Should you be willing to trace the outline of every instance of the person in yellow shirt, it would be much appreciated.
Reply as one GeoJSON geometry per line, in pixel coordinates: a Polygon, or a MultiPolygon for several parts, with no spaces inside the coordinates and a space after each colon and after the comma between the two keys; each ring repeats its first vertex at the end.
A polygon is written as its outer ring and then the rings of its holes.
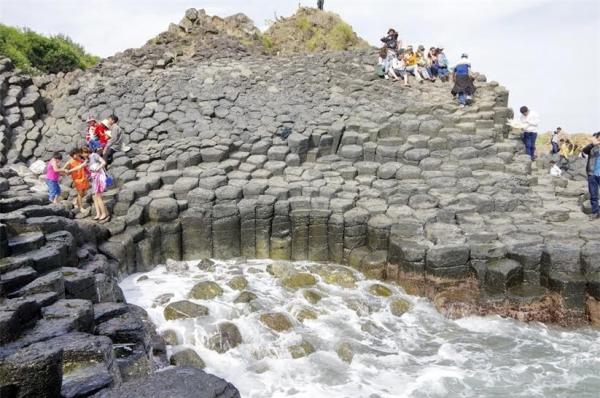
{"type": "Polygon", "coordinates": [[[406,68],[406,72],[414,75],[417,81],[422,82],[422,78],[418,71],[417,60],[417,54],[413,50],[412,46],[408,46],[404,54],[404,61],[406,68]]]}

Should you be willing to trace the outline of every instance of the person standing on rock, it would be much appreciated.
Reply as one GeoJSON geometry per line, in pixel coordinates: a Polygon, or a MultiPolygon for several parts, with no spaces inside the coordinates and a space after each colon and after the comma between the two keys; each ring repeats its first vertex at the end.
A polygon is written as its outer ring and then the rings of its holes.
{"type": "Polygon", "coordinates": [[[583,148],[582,152],[587,158],[586,170],[588,178],[588,187],[592,213],[589,220],[596,220],[600,219],[599,191],[600,183],[600,131],[592,134],[592,142],[583,148]]]}
{"type": "Polygon", "coordinates": [[[451,93],[454,97],[458,97],[459,107],[465,107],[470,101],[476,89],[473,83],[473,79],[471,75],[471,65],[467,54],[463,53],[460,60],[454,68],[452,74],[452,80],[454,83],[451,93]]]}
{"type": "Polygon", "coordinates": [[[531,160],[535,160],[536,142],[538,134],[539,128],[539,115],[535,111],[531,110],[526,106],[522,106],[520,109],[521,116],[520,117],[520,121],[523,126],[523,131],[522,140],[525,146],[526,153],[530,156],[531,160]]]}
{"type": "Polygon", "coordinates": [[[324,4],[324,0],[318,0],[317,2],[317,6],[319,10],[323,11],[324,4]]]}
{"type": "Polygon", "coordinates": [[[76,192],[76,196],[73,202],[74,207],[83,213],[87,213],[89,209],[84,208],[83,198],[84,198],[89,188],[89,182],[88,178],[89,172],[87,168],[87,157],[89,153],[89,149],[85,148],[86,152],[84,149],[74,149],[70,154],[70,158],[65,167],[65,168],[70,175],[76,192]]]}
{"type": "Polygon", "coordinates": [[[551,151],[552,154],[555,154],[559,152],[559,145],[560,141],[561,127],[558,127],[553,133],[551,139],[552,150],[551,151]]]}
{"type": "Polygon", "coordinates": [[[93,219],[99,221],[107,221],[109,218],[105,204],[101,195],[106,191],[107,185],[107,178],[105,170],[106,162],[101,155],[103,149],[99,149],[89,156],[89,168],[91,175],[92,182],[93,200],[96,214],[93,219]]]}
{"type": "Polygon", "coordinates": [[[62,156],[60,152],[55,152],[52,157],[48,162],[46,168],[46,176],[45,176],[48,189],[48,196],[50,201],[55,204],[58,204],[60,198],[61,190],[60,184],[59,184],[61,173],[65,173],[65,169],[60,166],[60,162],[62,161],[62,156]]]}
{"type": "Polygon", "coordinates": [[[124,138],[123,131],[118,124],[119,118],[115,115],[111,115],[107,120],[107,124],[109,125],[110,129],[108,133],[108,139],[104,148],[103,157],[109,165],[112,161],[114,153],[118,151],[126,151],[130,148],[124,147],[123,142],[124,138]]]}

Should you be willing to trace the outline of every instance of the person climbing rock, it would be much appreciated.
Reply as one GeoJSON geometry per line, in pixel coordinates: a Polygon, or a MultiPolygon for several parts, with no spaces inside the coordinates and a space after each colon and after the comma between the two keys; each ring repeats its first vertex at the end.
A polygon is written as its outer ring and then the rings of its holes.
{"type": "Polygon", "coordinates": [[[460,60],[454,68],[452,74],[452,80],[454,83],[451,93],[453,96],[458,98],[459,105],[461,108],[468,105],[476,89],[473,83],[473,78],[470,73],[471,69],[471,65],[467,54],[463,53],[460,60]]]}
{"type": "Polygon", "coordinates": [[[322,11],[324,6],[324,0],[318,0],[317,3],[317,5],[318,9],[322,11]]]}
{"type": "Polygon", "coordinates": [[[522,140],[525,146],[525,150],[527,154],[531,157],[531,160],[535,160],[535,156],[536,142],[538,133],[539,125],[539,115],[535,111],[531,110],[526,106],[522,106],[520,109],[521,116],[520,121],[523,126],[523,131],[522,140]]]}
{"type": "Polygon", "coordinates": [[[588,181],[588,188],[590,199],[592,213],[589,220],[596,220],[600,219],[599,191],[600,183],[600,131],[593,134],[591,143],[586,146],[582,149],[582,153],[587,157],[586,169],[588,181]]]}

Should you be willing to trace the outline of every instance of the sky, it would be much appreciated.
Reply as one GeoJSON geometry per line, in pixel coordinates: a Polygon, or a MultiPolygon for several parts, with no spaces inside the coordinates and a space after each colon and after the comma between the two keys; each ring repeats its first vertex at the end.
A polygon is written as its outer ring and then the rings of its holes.
{"type": "MultiPolygon", "coordinates": [[[[485,73],[489,80],[497,80],[510,91],[510,106],[516,110],[523,104],[540,113],[542,131],[548,131],[560,126],[567,132],[600,132],[600,0],[325,0],[325,9],[339,14],[362,37],[374,45],[380,45],[379,40],[390,27],[394,27],[405,44],[432,46],[443,46],[451,62],[464,52],[468,53],[474,70],[485,73]]],[[[44,34],[66,34],[81,44],[91,53],[105,57],[126,49],[140,46],[159,33],[166,30],[170,22],[179,22],[187,8],[205,9],[209,14],[223,16],[242,12],[251,17],[259,28],[265,29],[273,18],[292,15],[299,5],[314,6],[317,1],[279,0],[32,0],[0,0],[0,23],[16,26],[25,26],[44,34]]]]}

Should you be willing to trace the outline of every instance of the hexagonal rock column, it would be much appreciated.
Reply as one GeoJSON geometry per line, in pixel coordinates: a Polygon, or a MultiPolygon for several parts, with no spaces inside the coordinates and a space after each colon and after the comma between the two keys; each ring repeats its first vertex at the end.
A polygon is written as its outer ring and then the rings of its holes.
{"type": "Polygon", "coordinates": [[[256,258],[256,201],[251,199],[244,199],[239,202],[238,206],[240,217],[240,243],[241,255],[245,257],[252,258],[256,258]]]}
{"type": "Polygon", "coordinates": [[[344,213],[344,257],[347,258],[350,253],[355,249],[362,246],[365,246],[367,242],[367,222],[369,215],[368,210],[356,207],[344,213]]]}
{"type": "Polygon", "coordinates": [[[330,215],[327,226],[327,239],[329,256],[329,260],[340,264],[344,258],[344,215],[335,213],[337,214],[330,215]]]}
{"type": "Polygon", "coordinates": [[[367,234],[368,240],[368,245],[372,251],[383,250],[387,251],[388,247],[389,235],[392,223],[392,221],[387,215],[380,214],[371,218],[368,222],[367,234]]]}
{"type": "Polygon", "coordinates": [[[186,211],[181,215],[182,257],[183,260],[192,260],[196,259],[209,258],[213,256],[212,243],[212,208],[193,208],[186,211]]]}
{"type": "Polygon", "coordinates": [[[256,258],[269,258],[270,251],[270,247],[271,225],[274,213],[274,209],[273,206],[276,200],[275,196],[262,195],[258,197],[256,210],[255,231],[256,258]]]}
{"type": "Polygon", "coordinates": [[[312,210],[310,213],[308,247],[308,259],[312,261],[325,261],[329,260],[328,243],[327,234],[328,236],[328,220],[331,214],[331,210],[312,210]]]}
{"type": "Polygon", "coordinates": [[[240,221],[239,212],[237,206],[233,204],[218,204],[213,207],[212,230],[213,254],[215,257],[225,259],[240,256],[240,221]]]}
{"type": "Polygon", "coordinates": [[[463,244],[449,244],[445,245],[437,245],[429,248],[426,254],[426,271],[435,276],[454,278],[464,277],[469,274],[470,270],[469,259],[470,258],[469,247],[463,244]]]}
{"type": "Polygon", "coordinates": [[[507,289],[523,282],[523,267],[516,261],[508,259],[498,259],[488,262],[485,273],[485,288],[488,293],[493,294],[500,294],[505,293],[507,289]]]}
{"type": "Polygon", "coordinates": [[[291,259],[296,261],[301,260],[308,260],[309,226],[311,209],[302,209],[300,210],[294,210],[290,213],[291,225],[292,248],[291,249],[291,259]]]}
{"type": "Polygon", "coordinates": [[[290,207],[288,201],[277,201],[274,206],[274,215],[272,223],[272,231],[270,241],[270,258],[275,259],[289,260],[291,257],[291,223],[289,215],[290,207]]]}

